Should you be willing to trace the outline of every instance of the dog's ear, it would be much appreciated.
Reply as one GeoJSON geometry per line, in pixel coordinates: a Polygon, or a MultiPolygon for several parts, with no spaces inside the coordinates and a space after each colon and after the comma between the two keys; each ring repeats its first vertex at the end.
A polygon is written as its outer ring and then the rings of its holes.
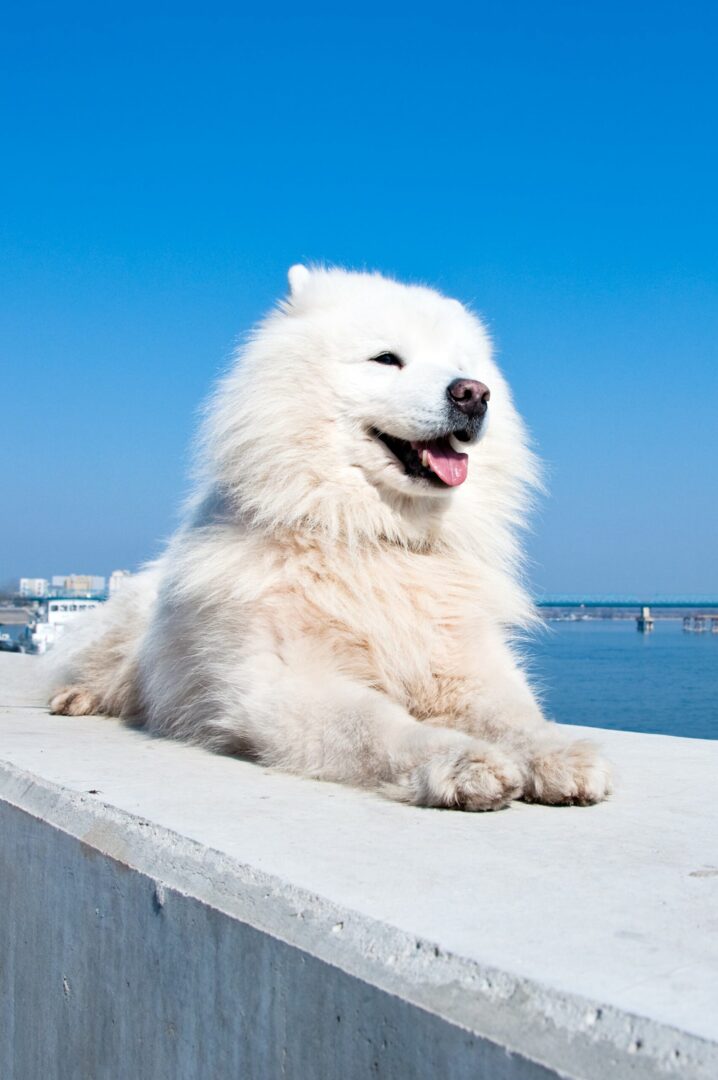
{"type": "Polygon", "coordinates": [[[310,277],[310,271],[303,264],[296,264],[291,266],[288,272],[288,279],[290,290],[290,295],[294,298],[298,297],[301,292],[304,288],[310,277]]]}

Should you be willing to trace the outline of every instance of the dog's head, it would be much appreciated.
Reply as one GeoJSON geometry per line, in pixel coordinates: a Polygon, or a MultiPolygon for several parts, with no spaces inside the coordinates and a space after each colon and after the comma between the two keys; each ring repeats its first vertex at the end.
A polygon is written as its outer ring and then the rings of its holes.
{"type": "Polygon", "coordinates": [[[288,310],[313,340],[312,352],[323,357],[318,376],[325,384],[320,390],[324,405],[341,435],[342,450],[372,483],[413,499],[444,495],[467,481],[470,455],[489,423],[491,391],[487,381],[497,377],[484,328],[460,304],[426,288],[402,285],[376,275],[310,271],[297,265],[289,273],[291,292],[288,310]]]}
{"type": "Polygon", "coordinates": [[[365,535],[386,535],[402,539],[422,537],[457,499],[466,511],[481,481],[487,493],[498,458],[506,476],[528,469],[523,433],[505,383],[493,361],[487,333],[478,319],[460,303],[425,287],[403,285],[379,275],[294,266],[289,273],[290,295],[256,332],[219,389],[209,423],[209,454],[216,479],[257,522],[305,524],[335,532],[351,528],[365,535]]]}

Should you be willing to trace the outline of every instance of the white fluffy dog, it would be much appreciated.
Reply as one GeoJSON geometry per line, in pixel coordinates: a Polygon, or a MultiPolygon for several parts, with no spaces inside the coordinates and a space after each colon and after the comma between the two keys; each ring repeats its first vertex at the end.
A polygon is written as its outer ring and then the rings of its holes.
{"type": "Polygon", "coordinates": [[[532,622],[534,612],[518,578],[515,530],[522,524],[535,469],[523,428],[480,321],[458,302],[425,287],[406,286],[378,275],[292,267],[289,296],[255,331],[211,401],[204,434],[201,479],[186,521],[160,560],[140,575],[58,650],[51,708],[55,713],[118,715],[149,729],[225,751],[252,754],[263,763],[300,774],[369,788],[418,805],[478,810],[498,809],[516,798],[555,804],[594,803],[609,794],[609,769],[590,744],[573,740],[545,719],[511,648],[511,632],[532,622]]]}

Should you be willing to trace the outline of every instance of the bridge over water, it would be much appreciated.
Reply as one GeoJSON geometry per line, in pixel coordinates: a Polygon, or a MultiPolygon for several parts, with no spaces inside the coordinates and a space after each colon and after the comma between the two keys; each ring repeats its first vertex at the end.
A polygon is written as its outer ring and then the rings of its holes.
{"type": "Polygon", "coordinates": [[[703,610],[712,609],[718,611],[718,596],[694,595],[640,595],[612,594],[594,595],[562,594],[546,594],[536,599],[537,606],[541,608],[604,608],[631,609],[647,607],[659,609],[692,610],[703,610]]]}
{"type": "MultiPolygon", "coordinates": [[[[541,608],[601,608],[632,609],[646,606],[659,609],[718,610],[718,596],[692,595],[672,595],[582,594],[545,594],[536,598],[536,605],[541,608]]],[[[65,593],[55,595],[19,596],[15,598],[15,603],[28,604],[43,604],[49,601],[68,601],[80,599],[102,602],[108,598],[105,594],[79,593],[65,593]]]]}

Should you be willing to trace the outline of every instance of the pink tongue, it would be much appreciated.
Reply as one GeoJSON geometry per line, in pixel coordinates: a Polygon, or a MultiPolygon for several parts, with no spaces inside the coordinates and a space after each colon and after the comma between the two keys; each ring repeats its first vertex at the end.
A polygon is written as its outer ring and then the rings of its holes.
{"type": "Polygon", "coordinates": [[[454,450],[447,439],[442,439],[429,442],[411,443],[421,456],[424,449],[428,452],[428,467],[448,486],[459,486],[466,480],[468,469],[468,455],[464,453],[459,453],[454,450]]]}

